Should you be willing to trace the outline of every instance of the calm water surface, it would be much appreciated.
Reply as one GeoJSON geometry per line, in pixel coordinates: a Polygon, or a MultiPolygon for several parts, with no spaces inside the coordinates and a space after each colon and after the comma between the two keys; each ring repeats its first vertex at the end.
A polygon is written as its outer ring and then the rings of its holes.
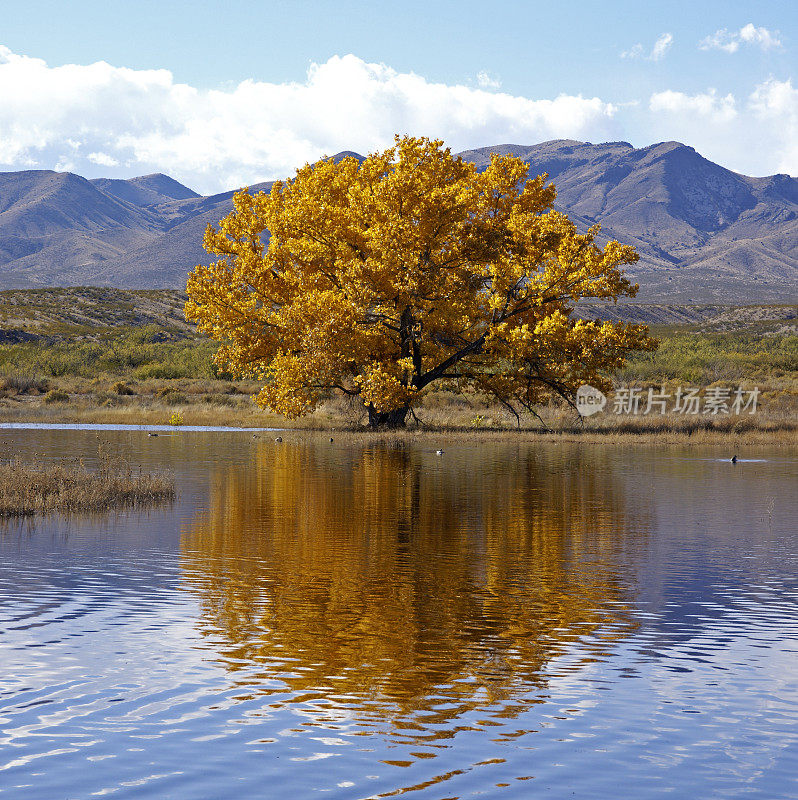
{"type": "Polygon", "coordinates": [[[0,529],[0,797],[45,799],[101,796],[156,798],[466,798],[476,796],[519,798],[798,798],[798,452],[790,448],[751,449],[736,466],[719,449],[447,441],[439,458],[434,442],[391,447],[287,432],[277,444],[271,434],[178,432],[149,438],[145,432],[2,430],[0,456],[81,457],[91,464],[101,441],[147,469],[173,469],[181,496],[171,507],[104,518],[5,523],[0,529]]]}

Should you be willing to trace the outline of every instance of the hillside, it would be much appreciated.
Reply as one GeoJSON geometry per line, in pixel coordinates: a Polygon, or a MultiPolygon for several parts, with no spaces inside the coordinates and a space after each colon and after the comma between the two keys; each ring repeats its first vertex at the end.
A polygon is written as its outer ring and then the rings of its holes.
{"type": "MultiPolygon", "coordinates": [[[[484,168],[493,152],[510,153],[526,160],[533,176],[545,171],[558,188],[557,204],[583,228],[600,221],[604,236],[635,245],[642,258],[630,273],[641,285],[638,301],[662,303],[786,303],[798,301],[798,180],[782,174],[758,179],[737,174],[709,161],[684,144],[669,142],[636,149],[624,141],[593,145],[564,139],[531,146],[503,145],[464,152],[463,157],[484,168]]],[[[125,288],[183,288],[187,272],[196,264],[210,261],[201,246],[202,231],[230,211],[232,191],[204,198],[165,175],[158,174],[126,180],[98,179],[90,181],[68,173],[29,171],[0,174],[0,288],[92,285],[125,288]]],[[[252,186],[253,191],[270,189],[271,182],[252,186]]]]}
{"type": "Polygon", "coordinates": [[[157,173],[126,180],[101,178],[90,181],[105,193],[138,206],[146,207],[174,200],[180,200],[200,197],[197,193],[166,175],[157,173]]]}
{"type": "Polygon", "coordinates": [[[34,340],[42,336],[51,337],[60,333],[92,334],[99,329],[153,325],[171,331],[195,332],[196,327],[186,321],[183,312],[186,294],[175,290],[130,290],[96,287],[76,287],[27,290],[5,290],[0,293],[0,342],[12,342],[34,340]]]}
{"type": "MultiPolygon", "coordinates": [[[[194,334],[197,326],[185,320],[183,310],[187,297],[184,291],[172,289],[154,290],[135,290],[100,287],[73,287],[0,291],[0,342],[23,341],[65,333],[91,335],[99,329],[137,327],[155,325],[166,330],[194,334]]],[[[576,315],[585,319],[599,319],[714,331],[736,330],[757,327],[774,331],[798,328],[798,306],[789,304],[740,306],[709,304],[626,303],[612,304],[596,302],[584,302],[577,305],[576,315]]]]}
{"type": "Polygon", "coordinates": [[[682,302],[793,302],[798,294],[798,180],[783,174],[760,179],[738,175],[704,158],[691,148],[673,141],[637,149],[624,142],[593,145],[572,141],[554,141],[527,148],[510,145],[465,152],[462,156],[485,167],[492,152],[511,153],[530,163],[530,174],[547,173],[558,189],[557,206],[585,224],[601,223],[604,236],[635,245],[642,258],[632,271],[641,286],[640,300],[682,302]]]}

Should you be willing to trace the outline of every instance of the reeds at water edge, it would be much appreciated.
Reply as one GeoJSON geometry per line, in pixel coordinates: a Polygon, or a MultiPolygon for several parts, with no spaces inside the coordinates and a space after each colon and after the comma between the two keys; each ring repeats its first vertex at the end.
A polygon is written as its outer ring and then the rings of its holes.
{"type": "Polygon", "coordinates": [[[75,460],[52,463],[28,463],[17,457],[0,464],[0,518],[24,517],[54,513],[76,514],[81,513],[99,513],[127,508],[146,506],[175,499],[174,481],[171,476],[161,473],[145,473],[122,458],[112,458],[100,450],[98,469],[90,469],[81,461],[75,460]]]}

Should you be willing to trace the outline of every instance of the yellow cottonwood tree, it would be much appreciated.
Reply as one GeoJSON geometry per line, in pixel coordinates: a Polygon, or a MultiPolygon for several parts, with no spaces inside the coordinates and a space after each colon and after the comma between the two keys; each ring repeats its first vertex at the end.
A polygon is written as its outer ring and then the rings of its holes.
{"type": "Polygon", "coordinates": [[[611,241],[602,248],[595,244],[598,226],[580,235],[568,217],[552,208],[556,189],[542,176],[529,180],[527,164],[515,157],[494,156],[484,172],[453,154],[438,140],[397,136],[394,147],[365,158],[328,159],[299,169],[294,179],[274,184],[269,194],[236,193],[233,212],[205,232],[203,247],[221,258],[209,266],[199,266],[188,276],[186,314],[221,345],[215,360],[231,373],[263,380],[257,403],[292,418],[308,413],[333,389],[359,397],[368,409],[370,425],[400,426],[427,389],[438,382],[456,382],[461,389],[487,392],[510,409],[530,408],[556,394],[570,401],[582,382],[606,388],[606,371],[619,367],[631,351],[656,347],[644,326],[572,319],[573,304],[581,298],[616,299],[637,293],[620,268],[639,259],[634,248],[611,241]]]}

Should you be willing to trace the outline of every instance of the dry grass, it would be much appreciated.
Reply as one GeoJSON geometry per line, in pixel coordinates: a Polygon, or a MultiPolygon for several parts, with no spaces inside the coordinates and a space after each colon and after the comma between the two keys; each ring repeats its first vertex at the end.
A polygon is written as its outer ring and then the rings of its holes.
{"type": "MultiPolygon", "coordinates": [[[[332,431],[289,429],[279,434],[284,442],[308,440],[326,442],[331,435],[336,444],[359,444],[386,443],[400,447],[412,442],[433,451],[457,443],[517,442],[546,444],[573,443],[589,445],[654,446],[676,444],[687,446],[723,445],[731,454],[746,446],[764,445],[795,451],[798,447],[798,423],[782,425],[768,425],[744,427],[723,426],[671,429],[663,427],[648,429],[643,427],[622,429],[594,428],[572,428],[553,431],[525,429],[518,430],[504,429],[482,430],[412,428],[390,431],[352,430],[338,430],[332,431]]],[[[261,433],[258,438],[274,437],[274,433],[261,433]]]]}
{"type": "Polygon", "coordinates": [[[168,476],[161,474],[146,474],[136,470],[124,459],[109,457],[101,452],[99,470],[90,470],[81,462],[61,462],[53,464],[29,464],[17,458],[0,465],[0,518],[42,515],[57,512],[69,514],[106,512],[110,510],[150,505],[160,502],[173,500],[175,496],[174,481],[168,476]]]}
{"type": "Polygon", "coordinates": [[[46,392],[49,386],[48,381],[40,376],[29,372],[17,370],[11,370],[0,376],[0,392],[4,394],[20,395],[31,394],[37,395],[46,392]]]}
{"type": "MultiPolygon", "coordinates": [[[[256,382],[195,379],[124,381],[96,378],[69,377],[49,380],[50,397],[32,382],[28,393],[18,390],[29,386],[24,380],[4,391],[0,388],[0,422],[148,424],[168,424],[173,413],[179,412],[185,425],[352,431],[362,430],[367,420],[364,406],[342,397],[333,397],[309,416],[291,423],[281,416],[258,409],[250,397],[259,388],[256,382]]],[[[613,440],[702,441],[745,437],[746,441],[774,441],[780,437],[794,438],[798,424],[798,392],[793,380],[782,379],[759,382],[761,393],[756,415],[619,415],[608,411],[581,421],[566,405],[554,403],[537,408],[539,418],[526,414],[521,419],[521,430],[516,430],[516,418],[481,395],[439,391],[427,395],[408,422],[409,433],[420,430],[456,432],[465,436],[489,434],[603,441],[613,440]]],[[[753,381],[740,382],[743,388],[753,388],[753,381]]],[[[664,383],[666,391],[675,392],[675,387],[664,383]]]]}
{"type": "MultiPolygon", "coordinates": [[[[584,441],[679,441],[700,443],[710,441],[733,440],[776,442],[780,440],[795,442],[798,434],[798,418],[793,397],[773,397],[753,415],[618,415],[607,413],[581,421],[570,410],[554,406],[539,409],[545,426],[533,418],[524,418],[520,430],[502,409],[479,403],[464,407],[446,398],[439,404],[432,402],[417,411],[421,425],[410,418],[407,429],[390,436],[411,437],[423,432],[446,433],[468,438],[508,437],[584,441]]],[[[298,431],[363,432],[364,420],[361,412],[334,401],[324,405],[313,414],[294,422],[258,409],[247,396],[231,396],[232,406],[220,403],[217,396],[197,397],[194,403],[171,405],[171,399],[154,396],[117,397],[112,403],[93,395],[72,395],[68,403],[46,404],[38,397],[0,405],[0,422],[147,424],[168,424],[173,412],[180,412],[184,425],[294,429],[298,431]]],[[[365,436],[378,436],[375,432],[364,431],[365,436]]]]}

